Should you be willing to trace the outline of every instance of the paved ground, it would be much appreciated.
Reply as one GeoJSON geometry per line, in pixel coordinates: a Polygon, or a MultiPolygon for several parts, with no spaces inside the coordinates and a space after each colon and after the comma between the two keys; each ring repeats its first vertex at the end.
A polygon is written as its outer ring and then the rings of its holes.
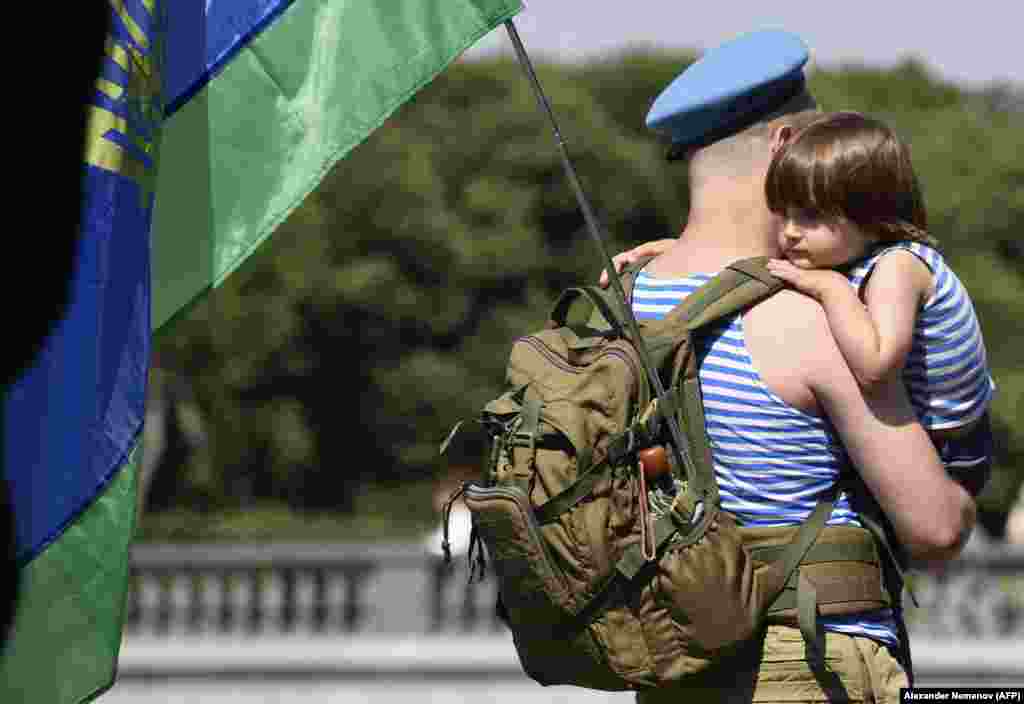
{"type": "Polygon", "coordinates": [[[522,675],[510,638],[506,635],[472,637],[428,636],[389,637],[369,636],[349,639],[293,637],[271,639],[203,638],[192,640],[132,639],[122,648],[121,677],[115,688],[99,699],[98,704],[254,704],[531,704],[625,704],[634,701],[629,693],[602,693],[567,687],[543,688],[522,675]]]}
{"type": "Polygon", "coordinates": [[[354,682],[308,681],[265,682],[177,681],[153,683],[135,681],[122,682],[98,700],[97,704],[258,704],[621,704],[630,704],[633,700],[630,695],[598,693],[572,688],[543,688],[531,682],[478,680],[453,682],[368,680],[354,682]]]}
{"type": "MultiPolygon", "coordinates": [[[[120,662],[121,676],[115,688],[99,699],[99,704],[287,704],[397,704],[412,701],[416,704],[619,704],[633,701],[631,694],[594,692],[570,687],[542,688],[522,675],[508,635],[470,637],[428,636],[335,638],[283,637],[275,638],[213,637],[161,639],[132,638],[125,642],[120,662]]],[[[1018,640],[974,642],[927,641],[918,639],[914,650],[920,686],[961,685],[981,686],[1024,685],[1024,643],[1018,640]]]]}

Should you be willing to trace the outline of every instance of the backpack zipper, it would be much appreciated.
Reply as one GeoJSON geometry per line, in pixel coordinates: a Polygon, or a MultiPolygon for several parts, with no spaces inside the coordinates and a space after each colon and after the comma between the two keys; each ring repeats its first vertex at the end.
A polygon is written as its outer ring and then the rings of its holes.
{"type": "MultiPolygon", "coordinates": [[[[584,373],[580,368],[565,361],[541,339],[535,336],[522,336],[516,342],[523,342],[535,350],[542,356],[555,366],[565,371],[576,374],[584,373]]],[[[594,363],[606,356],[613,356],[624,360],[637,380],[643,379],[639,369],[634,359],[626,352],[617,348],[602,351],[590,364],[594,363]]]]}

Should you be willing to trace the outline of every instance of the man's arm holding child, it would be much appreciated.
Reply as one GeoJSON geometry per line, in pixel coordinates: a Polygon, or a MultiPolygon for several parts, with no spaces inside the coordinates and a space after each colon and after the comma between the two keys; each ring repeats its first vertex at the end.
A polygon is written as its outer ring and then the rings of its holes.
{"type": "Polygon", "coordinates": [[[792,405],[807,406],[798,402],[801,394],[784,390],[793,384],[783,384],[787,379],[808,390],[821,413],[829,418],[864,482],[894,526],[897,537],[913,560],[924,563],[945,561],[958,555],[976,522],[976,506],[971,496],[947,475],[934,446],[915,415],[901,377],[894,376],[882,382],[874,393],[866,394],[854,378],[839,349],[822,308],[806,297],[784,292],[752,308],[745,323],[748,347],[766,383],[792,405]]]}

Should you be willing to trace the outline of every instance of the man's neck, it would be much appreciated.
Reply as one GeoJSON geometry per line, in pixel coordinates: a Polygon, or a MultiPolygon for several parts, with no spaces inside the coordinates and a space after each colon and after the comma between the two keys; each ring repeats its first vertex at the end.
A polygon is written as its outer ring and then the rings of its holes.
{"type": "Polygon", "coordinates": [[[734,201],[713,207],[709,204],[699,204],[691,208],[688,220],[676,244],[645,269],[649,274],[666,278],[681,276],[692,273],[712,273],[720,270],[737,259],[760,256],[780,256],[777,244],[777,221],[762,205],[746,205],[734,201]]]}

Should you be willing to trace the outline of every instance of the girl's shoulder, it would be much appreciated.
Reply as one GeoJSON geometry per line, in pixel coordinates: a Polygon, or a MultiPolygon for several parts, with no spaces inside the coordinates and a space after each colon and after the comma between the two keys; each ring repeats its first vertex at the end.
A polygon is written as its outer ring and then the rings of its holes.
{"type": "Polygon", "coordinates": [[[849,268],[847,275],[853,285],[862,296],[871,277],[881,267],[899,276],[911,277],[922,289],[929,290],[933,288],[936,279],[946,267],[945,263],[940,252],[926,244],[914,241],[886,242],[874,248],[864,257],[849,268]]]}
{"type": "Polygon", "coordinates": [[[934,274],[939,272],[940,268],[946,265],[940,252],[930,245],[916,241],[886,242],[876,247],[868,256],[869,266],[874,267],[885,258],[895,252],[908,252],[913,255],[919,260],[934,274]]]}

